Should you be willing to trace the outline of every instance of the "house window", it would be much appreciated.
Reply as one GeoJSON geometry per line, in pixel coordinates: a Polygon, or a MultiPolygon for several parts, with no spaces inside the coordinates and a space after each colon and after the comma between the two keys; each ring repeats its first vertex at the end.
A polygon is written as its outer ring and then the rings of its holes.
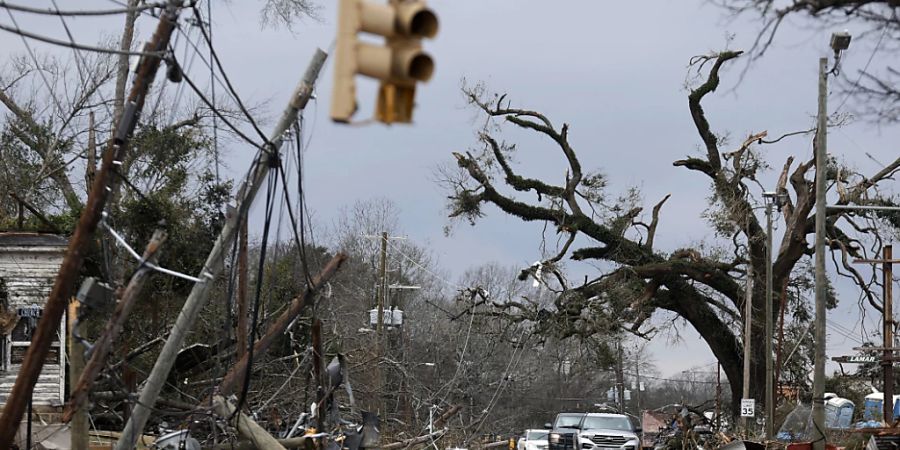
{"type": "MultiPolygon", "coordinates": [[[[30,346],[33,333],[36,328],[43,309],[35,305],[17,308],[17,314],[19,319],[11,333],[11,338],[9,344],[9,356],[8,360],[10,365],[18,365],[23,363],[27,351],[30,346]]],[[[54,342],[50,348],[47,356],[45,360],[45,364],[60,364],[59,342],[54,342]]]]}

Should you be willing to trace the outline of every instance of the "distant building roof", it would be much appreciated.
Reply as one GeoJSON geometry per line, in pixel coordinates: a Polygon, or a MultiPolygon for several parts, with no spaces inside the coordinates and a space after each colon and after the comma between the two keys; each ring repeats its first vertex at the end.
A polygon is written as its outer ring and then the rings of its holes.
{"type": "Polygon", "coordinates": [[[25,247],[32,246],[47,246],[66,247],[69,241],[64,237],[54,234],[50,234],[27,232],[0,232],[0,247],[13,246],[25,247]]]}

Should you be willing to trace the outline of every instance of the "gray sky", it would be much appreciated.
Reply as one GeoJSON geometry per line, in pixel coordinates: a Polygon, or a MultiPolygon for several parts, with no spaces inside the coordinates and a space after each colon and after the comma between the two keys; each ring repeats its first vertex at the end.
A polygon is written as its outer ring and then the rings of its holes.
{"type": "MultiPolygon", "coordinates": [[[[459,223],[448,238],[441,231],[446,224],[445,193],[433,182],[433,168],[452,159],[450,153],[477,145],[475,134],[481,118],[466,106],[459,89],[463,79],[485,83],[490,90],[508,94],[513,105],[545,112],[556,124],[570,123],[570,139],[586,168],[600,169],[609,176],[612,193],[634,186],[641,188],[648,208],[668,193],[673,194],[662,213],[657,246],[667,251],[715,238],[699,216],[706,204],[708,182],[700,175],[671,165],[672,161],[697,152],[700,142],[689,116],[685,86],[689,57],[722,49],[748,49],[759,26],[746,19],[732,20],[704,1],[601,2],[597,1],[552,2],[527,0],[454,1],[430,1],[440,18],[440,34],[425,46],[437,62],[435,77],[418,89],[414,126],[338,126],[328,120],[332,70],[327,65],[317,89],[320,100],[307,109],[306,187],[309,206],[319,224],[330,225],[340,208],[361,199],[386,196],[402,208],[401,223],[411,239],[434,250],[443,269],[455,277],[469,267],[493,261],[519,267],[538,260],[540,227],[510,218],[494,208],[474,227],[459,223]]],[[[703,103],[715,132],[731,134],[733,145],[750,133],[768,129],[770,137],[814,126],[817,60],[826,54],[830,31],[806,28],[799,20],[789,20],[769,53],[752,67],[741,84],[734,87],[744,65],[740,59],[723,72],[723,87],[703,103]]],[[[258,18],[260,1],[233,1],[214,4],[215,44],[240,95],[253,103],[267,102],[265,130],[269,130],[317,46],[327,50],[334,39],[335,1],[322,1],[321,21],[305,20],[291,30],[261,29],[258,18]]],[[[829,152],[870,174],[879,168],[864,152],[883,162],[896,158],[897,128],[877,128],[859,121],[829,134],[829,152]]],[[[519,145],[519,171],[560,181],[565,174],[560,152],[547,141],[508,127],[503,137],[519,145]]],[[[687,328],[678,343],[657,342],[651,346],[662,374],[669,375],[714,361],[705,344],[687,328]]],[[[70,19],[76,39],[87,44],[118,32],[119,20],[70,19]]],[[[804,160],[812,154],[808,138],[798,138],[763,149],[772,165],[779,168],[789,154],[804,160]]],[[[842,64],[846,73],[855,75],[870,57],[875,38],[854,41],[842,64]]],[[[859,318],[855,290],[841,283],[842,307],[830,319],[852,329],[859,318]]],[[[59,20],[36,19],[20,13],[15,16],[24,29],[65,39],[59,20]]],[[[254,151],[238,144],[230,145],[226,158],[231,176],[241,177],[254,151]]],[[[372,81],[358,79],[360,109],[355,120],[371,118],[375,95],[372,81]]],[[[858,343],[830,331],[829,355],[846,354],[858,343]]],[[[3,58],[23,50],[20,38],[3,31],[0,37],[3,58]]],[[[59,2],[61,8],[112,7],[112,2],[59,2]]],[[[154,25],[150,18],[139,22],[139,38],[148,39],[154,25]]],[[[198,63],[190,68],[194,79],[204,79],[205,67],[198,63]]],[[[771,171],[761,177],[762,184],[772,187],[777,175],[771,171]]],[[[831,112],[844,98],[836,92],[830,96],[831,112]]],[[[870,331],[878,328],[870,310],[866,324],[870,331]]],[[[33,43],[39,51],[60,52],[45,44],[33,43]]],[[[254,211],[257,227],[263,210],[259,205],[254,211]]],[[[4,11],[0,23],[11,23],[4,11]]]]}

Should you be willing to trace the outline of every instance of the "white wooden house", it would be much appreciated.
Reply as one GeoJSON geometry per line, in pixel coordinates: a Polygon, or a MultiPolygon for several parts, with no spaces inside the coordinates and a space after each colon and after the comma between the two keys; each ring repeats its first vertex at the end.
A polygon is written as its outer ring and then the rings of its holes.
{"type": "MultiPolygon", "coordinates": [[[[66,239],[56,235],[20,232],[0,232],[0,404],[5,402],[13,386],[31,339],[31,334],[44,307],[63,259],[67,244],[66,239]]],[[[34,391],[33,406],[61,406],[64,399],[65,377],[65,345],[60,344],[65,341],[64,324],[61,320],[56,339],[45,362],[34,391]]]]}

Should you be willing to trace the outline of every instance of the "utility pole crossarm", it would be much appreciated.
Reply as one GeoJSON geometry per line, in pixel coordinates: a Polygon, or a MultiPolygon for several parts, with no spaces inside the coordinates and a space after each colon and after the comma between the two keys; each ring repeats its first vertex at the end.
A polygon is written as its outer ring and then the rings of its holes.
{"type": "Polygon", "coordinates": [[[137,439],[142,433],[151,412],[150,407],[154,405],[175,361],[176,356],[206,301],[214,279],[223,268],[225,251],[234,240],[258,191],[264,182],[271,168],[271,158],[276,157],[284,140],[284,134],[296,120],[299,112],[305,107],[312,93],[315,82],[327,56],[323,50],[317,50],[301,81],[292,95],[288,104],[266,146],[258,151],[247,176],[242,183],[236,195],[236,206],[228,217],[198,277],[202,280],[194,285],[158,357],[122,434],[116,445],[116,450],[129,450],[133,448],[137,439]]]}

